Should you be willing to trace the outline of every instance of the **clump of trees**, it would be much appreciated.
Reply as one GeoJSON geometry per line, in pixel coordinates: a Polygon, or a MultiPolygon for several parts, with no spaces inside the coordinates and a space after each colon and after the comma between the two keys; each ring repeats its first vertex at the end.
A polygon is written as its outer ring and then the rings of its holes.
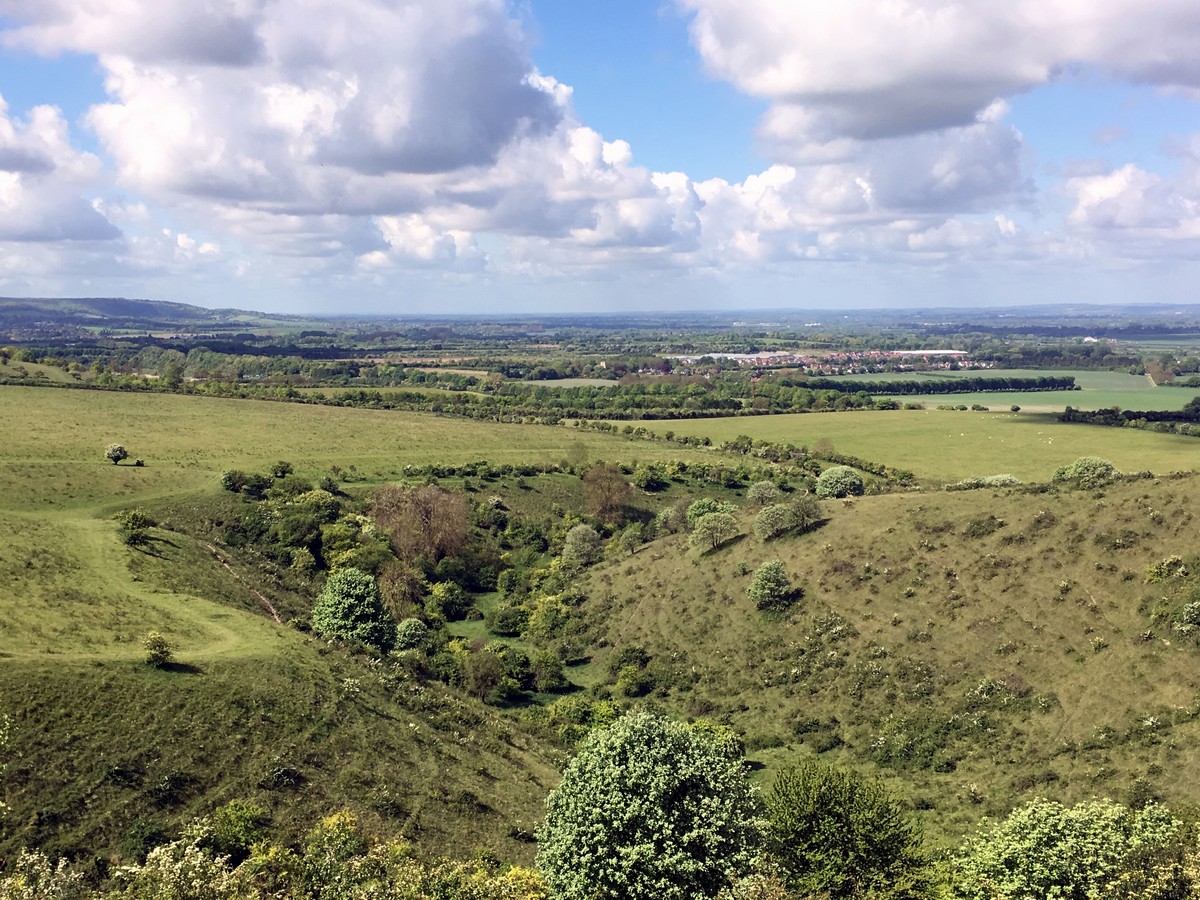
{"type": "Polygon", "coordinates": [[[774,504],[765,507],[756,515],[753,527],[756,535],[763,541],[769,541],[793,531],[803,532],[812,528],[822,520],[820,505],[811,495],[803,495],[790,502],[774,504]]]}

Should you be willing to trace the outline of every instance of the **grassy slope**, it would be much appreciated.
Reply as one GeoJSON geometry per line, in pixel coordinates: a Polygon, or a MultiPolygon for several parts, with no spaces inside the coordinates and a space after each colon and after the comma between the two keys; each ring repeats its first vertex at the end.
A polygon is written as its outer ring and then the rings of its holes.
{"type": "Polygon", "coordinates": [[[1020,801],[1044,794],[1075,801],[1099,794],[1125,799],[1139,778],[1172,803],[1200,804],[1200,785],[1186,777],[1200,745],[1200,652],[1196,641],[1150,619],[1149,610],[1167,594],[1180,604],[1184,583],[1144,584],[1145,566],[1172,553],[1194,554],[1193,508],[1200,499],[1200,477],[1116,485],[1104,496],[1075,492],[1047,496],[992,491],[895,495],[824,504],[830,521],[815,532],[765,545],[750,534],[727,548],[700,557],[675,535],[593,572],[588,587],[589,645],[611,645],[591,665],[599,672],[625,643],[644,644],[661,668],[668,706],[728,721],[745,733],[753,755],[773,767],[841,739],[831,756],[882,772],[927,812],[933,834],[956,839],[984,814],[1002,814],[1020,801]],[[744,595],[750,577],[736,572],[780,558],[807,597],[781,621],[757,612],[744,595]],[[990,534],[972,538],[970,525],[994,515],[1006,523],[990,534]],[[1111,537],[1123,533],[1129,548],[1112,550],[1111,537]]]}
{"type": "MultiPolygon", "coordinates": [[[[138,822],[176,823],[233,797],[253,797],[272,808],[278,827],[292,834],[328,810],[349,804],[377,831],[402,831],[434,851],[468,852],[483,844],[511,859],[528,858],[530,848],[505,836],[509,825],[529,826],[554,776],[552,756],[490,714],[326,648],[258,613],[246,581],[226,573],[206,550],[172,531],[159,530],[148,554],[123,547],[109,516],[133,505],[203,507],[227,467],[261,470],[282,457],[310,477],[353,464],[367,483],[428,461],[701,458],[705,454],[562,428],[504,427],[400,413],[165,396],[0,387],[0,413],[10,430],[0,453],[0,698],[16,723],[12,762],[2,790],[14,811],[0,853],[21,843],[118,853],[138,822]],[[162,629],[179,647],[179,668],[162,673],[142,666],[136,639],[149,628],[162,629]],[[143,469],[106,463],[102,449],[116,439],[148,463],[143,469]]],[[[841,717],[847,758],[860,760],[871,736],[886,684],[854,689],[843,682],[779,685],[776,665],[791,670],[786,641],[801,641],[821,614],[835,610],[858,629],[837,672],[870,663],[931,666],[935,695],[956,698],[979,677],[1017,673],[1051,705],[1021,726],[1004,717],[1003,736],[969,735],[982,750],[960,755],[953,773],[904,772],[904,790],[931,803],[943,833],[954,833],[983,811],[1003,808],[1031,777],[1074,796],[1117,789],[1137,772],[1157,780],[1170,800],[1188,797],[1187,781],[1162,777],[1190,761],[1191,724],[1178,723],[1161,740],[1088,751],[1097,722],[1128,730],[1148,714],[1171,721],[1196,693],[1191,646],[1131,643],[1146,625],[1136,606],[1148,594],[1139,577],[1146,562],[1171,552],[1187,553],[1186,504],[1198,498],[1192,481],[1115,488],[1102,508],[1091,498],[969,494],[878,497],[831,508],[832,521],[818,532],[767,548],[750,539],[698,561],[672,537],[595,573],[596,640],[643,641],[685,675],[696,665],[700,680],[678,704],[728,717],[748,733],[770,764],[787,757],[797,713],[841,717]],[[770,624],[748,607],[733,566],[780,555],[810,593],[794,621],[770,624]],[[1121,516],[1141,535],[1134,550],[1101,554],[1090,541],[1092,531],[1121,516]],[[1063,524],[1023,545],[1000,545],[1005,534],[1028,531],[1033,512],[1052,502],[1063,524]],[[968,543],[956,534],[985,509],[1011,522],[994,536],[968,543]],[[1167,513],[1166,525],[1146,524],[1140,494],[1167,513]],[[1101,674],[1120,682],[1099,698],[1087,691],[1101,674]],[[1054,585],[1065,577],[1079,585],[1063,600],[1054,585]],[[1119,571],[1090,575],[1095,564],[1117,565],[1119,571]],[[944,569],[955,571],[963,587],[951,588],[944,569]],[[1096,630],[1110,647],[1091,651],[1096,630]],[[979,805],[962,799],[976,783],[979,805]],[[863,578],[866,561],[882,573],[863,578]]],[[[908,423],[989,423],[995,434],[1024,435],[1016,458],[975,434],[969,466],[945,450],[919,457],[938,480],[983,471],[1035,469],[1042,478],[1058,463],[1100,449],[1125,468],[1185,468],[1187,440],[1101,429],[1053,429],[1057,456],[1047,456],[1025,417],[898,413],[670,423],[675,429],[785,425],[775,439],[809,442],[832,435],[838,449],[898,465],[918,453],[922,432],[905,433],[908,423]],[[787,433],[786,425],[846,427],[841,435],[787,433]],[[1098,444],[1058,449],[1061,434],[1095,436],[1098,444]]],[[[552,479],[530,479],[529,503],[571,502],[571,493],[552,479]]],[[[582,680],[600,680],[606,659],[603,651],[582,680]]]]}
{"type": "MultiPolygon", "coordinates": [[[[481,458],[513,462],[580,457],[648,458],[667,449],[564,429],[498,428],[428,416],[192,398],[10,388],[0,390],[0,413],[9,430],[0,461],[0,696],[15,725],[12,761],[3,790],[14,811],[0,853],[27,842],[60,851],[127,852],[130,828],[181,821],[234,797],[253,797],[272,808],[277,827],[293,834],[330,810],[349,804],[377,831],[403,832],[430,850],[469,853],[485,845],[514,860],[529,857],[529,846],[507,837],[510,826],[531,827],[556,773],[544,750],[489,712],[343,654],[266,618],[250,595],[253,573],[229,574],[208,551],[177,532],[158,529],[147,553],[123,546],[110,515],[124,508],[206,503],[225,468],[261,469],[283,457],[311,476],[355,464],[365,480],[385,479],[410,464],[481,458]],[[161,629],[178,648],[178,667],[162,673],[143,666],[138,640],[149,629],[161,629]],[[116,439],[148,462],[144,468],[107,463],[102,449],[116,439]],[[284,769],[299,773],[299,786],[281,786],[270,779],[284,769]]],[[[551,483],[529,489],[556,495],[551,483]]]]}

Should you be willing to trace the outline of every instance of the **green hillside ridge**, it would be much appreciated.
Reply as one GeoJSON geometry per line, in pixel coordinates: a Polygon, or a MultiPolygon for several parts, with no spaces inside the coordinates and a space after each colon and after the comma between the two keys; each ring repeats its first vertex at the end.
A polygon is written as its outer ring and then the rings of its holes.
{"type": "MultiPolygon", "coordinates": [[[[0,388],[0,412],[11,427],[0,461],[0,696],[13,731],[0,797],[12,807],[0,844],[0,855],[29,845],[82,858],[129,859],[229,800],[251,799],[270,810],[274,840],[293,841],[329,812],[348,807],[374,837],[405,836],[425,852],[468,857],[482,850],[514,863],[532,859],[530,837],[575,732],[557,728],[553,701],[662,706],[678,716],[728,723],[741,735],[764,784],[795,759],[817,755],[869,773],[878,771],[942,844],[958,842],[984,814],[1003,815],[1028,797],[1161,799],[1180,808],[1200,802],[1199,788],[1184,777],[1197,747],[1199,583],[1192,516],[1200,485],[1194,476],[1130,478],[1095,492],[1046,487],[943,492],[963,461],[928,454],[924,488],[822,503],[823,523],[765,544],[754,535],[747,483],[725,480],[738,456],[563,427],[501,426],[417,414],[176,396],[0,388]],[[582,600],[550,634],[511,634],[511,645],[566,656],[574,692],[533,695],[504,712],[436,682],[437,659],[375,656],[332,644],[304,630],[316,586],[252,546],[225,546],[226,524],[272,505],[221,488],[223,472],[263,472],[283,458],[309,483],[336,474],[347,513],[381,484],[405,480],[406,467],[468,463],[619,462],[631,480],[638,464],[678,460],[702,465],[614,513],[607,559],[570,581],[582,600]],[[739,538],[701,554],[683,533],[622,545],[621,526],[704,494],[735,503],[739,538]],[[778,558],[802,593],[787,613],[761,613],[745,594],[755,568],[778,558]],[[158,520],[138,548],[125,545],[115,517],[138,506],[158,520]],[[151,629],[164,633],[176,651],[170,667],[147,666],[140,640],[151,629]],[[145,467],[107,462],[104,448],[120,440],[145,467]]],[[[586,512],[586,489],[574,473],[446,477],[444,487],[466,491],[473,511],[497,501],[515,519],[551,519],[563,533],[586,512]]],[[[1097,430],[1054,428],[1055,459],[1023,461],[1043,482],[1097,430]]],[[[490,619],[450,623],[465,655],[487,647],[490,619]]],[[[1149,457],[1188,467],[1178,438],[1137,434],[1149,457]]],[[[530,567],[549,567],[563,548],[558,532],[543,551],[507,550],[530,567]]],[[[967,475],[1007,470],[1004,449],[987,455],[979,444],[967,475]]],[[[500,592],[471,598],[485,613],[500,607],[500,592]]],[[[838,448],[869,458],[847,435],[838,448]]]]}
{"type": "Polygon", "coordinates": [[[1193,507],[1200,498],[1200,480],[1188,478],[1116,484],[1102,493],[997,491],[906,494],[824,502],[829,521],[816,531],[765,543],[754,537],[744,515],[741,540],[701,556],[679,535],[659,539],[632,556],[597,566],[588,579],[580,641],[599,650],[592,666],[604,672],[623,649],[635,645],[646,652],[649,695],[678,714],[711,716],[743,733],[751,755],[772,769],[797,755],[826,754],[842,763],[880,771],[921,810],[931,833],[956,839],[984,815],[1002,815],[1023,800],[1046,794],[1070,800],[1150,794],[1176,805],[1200,801],[1192,780],[1177,778],[1196,758],[1200,693],[1195,627],[1186,623],[1185,605],[1200,600],[1200,582],[1195,575],[1146,584],[1146,567],[1179,553],[1195,573],[1193,507]],[[767,560],[780,559],[805,596],[783,617],[759,612],[745,595],[754,569],[767,560]]]}

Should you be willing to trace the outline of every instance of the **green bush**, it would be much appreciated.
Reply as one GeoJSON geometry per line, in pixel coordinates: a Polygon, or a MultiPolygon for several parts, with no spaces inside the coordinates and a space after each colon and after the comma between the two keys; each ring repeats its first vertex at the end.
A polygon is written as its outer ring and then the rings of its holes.
{"type": "Polygon", "coordinates": [[[1058,483],[1065,482],[1071,482],[1082,488],[1092,488],[1102,486],[1115,480],[1120,474],[1110,461],[1097,457],[1086,456],[1079,458],[1072,463],[1061,467],[1055,471],[1052,477],[1052,482],[1058,483]]]}
{"type": "Polygon", "coordinates": [[[921,831],[879,781],[868,780],[857,773],[816,762],[806,762],[780,772],[765,800],[770,823],[769,846],[787,886],[801,895],[835,898],[915,898],[932,896],[930,863],[922,848],[921,831]]]}
{"type": "Polygon", "coordinates": [[[838,465],[829,468],[822,472],[816,481],[815,493],[819,498],[828,499],[862,495],[865,488],[863,480],[859,473],[849,466],[838,465]]]}
{"type": "Polygon", "coordinates": [[[589,525],[580,524],[571,528],[566,535],[561,555],[564,562],[571,566],[580,567],[591,565],[600,560],[603,555],[603,542],[597,531],[589,525]]]}
{"type": "Polygon", "coordinates": [[[145,651],[145,660],[147,664],[156,667],[163,667],[169,664],[173,658],[173,647],[159,631],[150,631],[142,638],[142,645],[145,651]]]}
{"type": "Polygon", "coordinates": [[[756,570],[746,591],[748,598],[752,600],[759,610],[779,610],[788,607],[793,599],[789,577],[783,563],[776,559],[763,564],[756,570]]]}
{"type": "Polygon", "coordinates": [[[455,621],[463,619],[467,614],[472,605],[471,599],[461,587],[455,582],[448,581],[437,583],[431,586],[424,602],[424,607],[428,615],[444,618],[448,621],[455,621]]]}
{"type": "Polygon", "coordinates": [[[228,857],[232,865],[237,865],[249,856],[251,847],[266,838],[266,826],[269,820],[268,812],[264,807],[249,801],[233,800],[215,810],[210,819],[210,831],[207,843],[220,855],[228,857]]]}
{"type": "Polygon", "coordinates": [[[1032,897],[1053,897],[1065,900],[1089,900],[1100,897],[1127,896],[1184,897],[1187,893],[1167,892],[1151,894],[1124,893],[1117,888],[1165,859],[1182,858],[1184,827],[1159,806],[1151,805],[1135,811],[1109,800],[1093,800],[1069,807],[1040,798],[1018,808],[1001,822],[984,827],[978,835],[966,843],[955,862],[954,896],[963,900],[1021,900],[1032,897]]]}
{"type": "Polygon", "coordinates": [[[729,754],[723,743],[696,729],[642,711],[630,713],[608,728],[588,734],[566,769],[561,783],[546,800],[546,819],[538,829],[537,865],[557,900],[592,900],[597,897],[618,897],[627,900],[690,900],[714,896],[734,878],[747,873],[760,845],[763,826],[742,760],[729,754]]]}
{"type": "Polygon", "coordinates": [[[386,653],[393,647],[396,637],[396,623],[383,605],[375,579],[370,575],[356,568],[348,567],[333,572],[328,577],[313,607],[311,618],[313,629],[325,637],[357,641],[386,653]]]}
{"type": "Polygon", "coordinates": [[[410,617],[402,620],[396,625],[396,635],[393,649],[400,650],[409,650],[422,648],[428,638],[429,630],[428,626],[419,619],[410,617]]]}

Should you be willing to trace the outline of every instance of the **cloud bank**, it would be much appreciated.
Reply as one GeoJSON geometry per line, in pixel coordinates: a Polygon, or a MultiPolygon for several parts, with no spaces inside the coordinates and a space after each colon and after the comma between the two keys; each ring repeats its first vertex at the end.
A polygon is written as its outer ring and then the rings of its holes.
{"type": "Polygon", "coordinates": [[[0,247],[7,260],[0,277],[46,285],[49,271],[119,278],[186,277],[203,286],[267,283],[381,291],[403,278],[540,280],[736,276],[772,270],[795,279],[818,263],[866,262],[897,273],[953,265],[1052,264],[1083,259],[1195,259],[1200,228],[1200,138],[1183,136],[1173,172],[1154,172],[1130,162],[1037,180],[1034,150],[1011,121],[1008,99],[1084,70],[1200,97],[1200,6],[1177,0],[1135,6],[1130,0],[981,2],[797,3],[781,0],[675,0],[708,73],[768,103],[757,138],[771,166],[736,183],[646,169],[620,135],[601,135],[575,115],[571,88],[533,66],[529,41],[512,6],[498,0],[0,0],[3,45],[13,52],[88,54],[98,60],[108,100],[91,108],[78,126],[96,141],[99,153],[83,152],[60,113],[47,105],[16,122],[0,109],[0,247]]]}

